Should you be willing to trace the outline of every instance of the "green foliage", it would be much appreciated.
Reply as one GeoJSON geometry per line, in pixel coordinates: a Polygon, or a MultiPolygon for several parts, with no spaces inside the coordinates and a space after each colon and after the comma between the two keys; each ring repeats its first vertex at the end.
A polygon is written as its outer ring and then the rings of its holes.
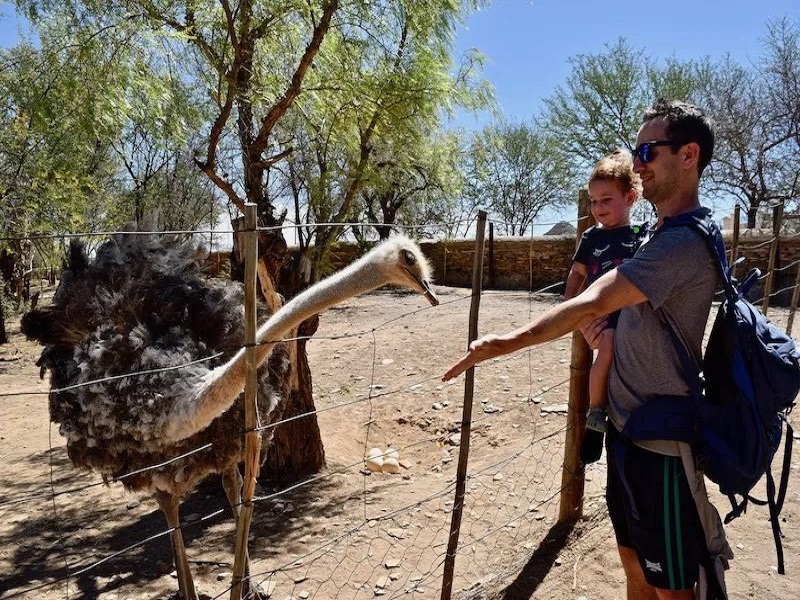
{"type": "Polygon", "coordinates": [[[693,63],[670,58],[662,67],[641,50],[632,48],[623,37],[608,45],[604,51],[594,55],[578,55],[570,59],[573,69],[564,86],[558,86],[552,96],[545,100],[546,108],[540,118],[557,142],[553,150],[560,154],[560,161],[580,177],[586,177],[597,160],[617,148],[631,148],[645,110],[658,97],[687,99],[695,88],[695,75],[693,63]]]}
{"type": "MultiPolygon", "coordinates": [[[[309,224],[366,220],[380,225],[404,222],[404,212],[417,218],[426,212],[411,207],[418,201],[423,203],[430,194],[451,186],[442,169],[443,162],[436,152],[441,120],[454,106],[484,107],[492,98],[479,74],[480,58],[472,52],[456,69],[451,61],[453,28],[460,15],[461,4],[442,0],[428,0],[424,2],[364,3],[339,15],[338,27],[328,33],[315,60],[314,69],[306,75],[304,90],[279,126],[277,138],[283,148],[293,148],[285,163],[273,167],[273,194],[291,208],[296,221],[309,224]]],[[[326,248],[343,233],[342,228],[312,227],[300,240],[301,247],[314,246],[313,262],[320,265],[326,248]]],[[[389,229],[378,227],[379,235],[386,235],[389,229]]],[[[369,236],[362,229],[356,236],[369,236]]]]}
{"type": "Polygon", "coordinates": [[[553,150],[553,141],[541,126],[537,125],[501,123],[487,127],[473,138],[469,152],[467,164],[468,171],[466,195],[472,198],[471,205],[483,204],[492,218],[497,220],[500,232],[509,235],[523,235],[545,208],[566,205],[576,197],[574,178],[553,150]]]}

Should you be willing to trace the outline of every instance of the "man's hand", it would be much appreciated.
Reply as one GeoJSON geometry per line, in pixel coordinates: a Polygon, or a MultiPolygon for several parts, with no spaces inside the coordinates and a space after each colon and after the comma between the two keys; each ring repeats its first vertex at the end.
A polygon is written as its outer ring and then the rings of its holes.
{"type": "Polygon", "coordinates": [[[493,334],[489,334],[472,342],[467,353],[448,370],[442,377],[442,381],[447,381],[456,377],[468,369],[480,362],[498,355],[500,336],[493,334]]]}

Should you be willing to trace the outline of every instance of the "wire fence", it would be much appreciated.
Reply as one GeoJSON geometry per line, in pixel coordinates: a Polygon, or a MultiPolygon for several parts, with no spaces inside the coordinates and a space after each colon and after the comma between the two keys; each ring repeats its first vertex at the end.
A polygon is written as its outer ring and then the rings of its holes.
{"type": "MultiPolygon", "coordinates": [[[[328,470],[285,489],[257,494],[252,547],[253,569],[250,575],[265,591],[320,598],[395,597],[433,597],[438,595],[452,512],[457,425],[461,400],[458,386],[440,384],[443,360],[430,360],[439,353],[420,353],[427,363],[408,373],[407,362],[383,357],[407,346],[435,348],[451,335],[449,357],[457,356],[466,341],[449,329],[438,336],[418,323],[435,321],[437,314],[466,313],[470,296],[459,293],[444,299],[436,309],[419,309],[416,299],[386,293],[370,295],[364,302],[404,306],[399,313],[388,315],[386,307],[357,331],[328,331],[323,328],[308,341],[312,366],[317,352],[329,357],[358,355],[343,381],[328,367],[315,368],[315,419],[356,424],[349,433],[358,435],[339,455],[330,449],[346,442],[326,436],[328,470]],[[400,473],[370,472],[364,462],[373,447],[397,453],[400,473]],[[394,385],[382,383],[385,375],[394,385]]],[[[71,598],[93,594],[89,590],[112,589],[129,578],[147,586],[148,573],[138,575],[136,566],[155,550],[160,559],[149,564],[150,570],[171,570],[165,546],[171,533],[150,501],[121,493],[119,484],[132,477],[161,473],[164,468],[210,450],[208,443],[127,473],[99,480],[73,469],[56,436],[32,456],[20,452],[17,459],[32,476],[5,483],[0,508],[10,516],[11,538],[26,530],[37,533],[18,545],[8,561],[5,597],[34,597],[45,590],[71,598]]],[[[472,424],[481,453],[469,475],[464,542],[459,581],[479,580],[487,563],[498,560],[518,542],[527,544],[554,522],[559,489],[560,451],[565,424],[564,411],[544,412],[540,407],[563,400],[569,367],[560,364],[560,378],[534,376],[538,369],[528,360],[523,391],[501,378],[477,389],[483,397],[472,424]]],[[[221,597],[231,593],[227,572],[233,566],[228,544],[219,544],[216,558],[194,550],[191,541],[227,528],[226,538],[232,541],[230,511],[207,483],[183,502],[181,529],[200,575],[202,591],[221,597]],[[203,571],[217,572],[210,588],[203,571]],[[208,503],[196,498],[205,491],[208,503]]],[[[41,396],[107,385],[123,379],[137,380],[219,359],[218,353],[165,367],[103,377],[49,390],[41,383],[0,393],[0,400],[37,403],[41,415],[41,396]]],[[[529,307],[520,314],[531,314],[534,294],[487,295],[487,300],[529,307]]],[[[518,373],[520,357],[498,361],[497,368],[518,373]]],[[[289,419],[261,426],[261,432],[283,426],[289,419]]],[[[565,341],[554,352],[564,352],[565,341]]]]}
{"type": "MultiPolygon", "coordinates": [[[[439,598],[454,504],[463,393],[459,382],[440,383],[441,371],[464,351],[470,298],[468,290],[445,288],[438,308],[422,307],[418,297],[382,291],[331,310],[314,336],[305,339],[314,378],[315,410],[258,427],[263,433],[312,416],[320,422],[328,465],[324,471],[283,489],[272,489],[266,480],[257,494],[249,550],[252,561],[250,577],[274,598],[439,598]],[[397,468],[370,470],[368,460],[376,449],[381,458],[397,457],[397,468]]],[[[1,543],[2,598],[97,597],[106,592],[156,594],[174,590],[169,539],[172,532],[150,498],[126,493],[119,484],[132,477],[153,476],[196,455],[208,456],[211,444],[200,445],[123,474],[103,477],[74,469],[53,424],[49,426],[42,396],[75,390],[76,385],[51,389],[36,380],[32,349],[19,341],[0,349],[0,402],[10,409],[0,428],[2,438],[18,440],[20,430],[26,431],[27,443],[11,447],[0,441],[6,467],[0,477],[0,521],[5,522],[1,543]]],[[[538,348],[499,359],[477,369],[471,449],[455,573],[454,596],[466,598],[494,583],[512,578],[552,532],[558,519],[567,418],[571,341],[565,337],[538,348]]],[[[215,479],[200,484],[183,501],[181,527],[200,590],[215,599],[230,595],[235,520],[215,479]]],[[[540,295],[557,283],[524,292],[484,292],[480,330],[506,330],[530,320],[550,300],[540,295]]],[[[80,383],[90,389],[120,379],[136,379],[220,359],[214,354],[159,369],[125,373],[80,383]]],[[[586,497],[595,499],[601,495],[603,461],[590,468],[586,497]]]]}

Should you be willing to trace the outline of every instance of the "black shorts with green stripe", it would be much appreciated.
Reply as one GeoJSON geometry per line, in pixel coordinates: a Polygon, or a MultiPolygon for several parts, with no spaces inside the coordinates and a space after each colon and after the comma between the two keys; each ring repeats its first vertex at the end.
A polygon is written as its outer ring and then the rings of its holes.
{"type": "Polygon", "coordinates": [[[608,477],[606,495],[609,513],[613,524],[618,545],[634,549],[637,554],[647,582],[657,588],[673,590],[690,589],[697,582],[701,557],[705,555],[705,544],[696,507],[690,492],[681,458],[659,454],[628,443],[624,458],[624,482],[617,463],[621,455],[613,449],[620,436],[613,427],[609,427],[607,438],[608,477]]]}

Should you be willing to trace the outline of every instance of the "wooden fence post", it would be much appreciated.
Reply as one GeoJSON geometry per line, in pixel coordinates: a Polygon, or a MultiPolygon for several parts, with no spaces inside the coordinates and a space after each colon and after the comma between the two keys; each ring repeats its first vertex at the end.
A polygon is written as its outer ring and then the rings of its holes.
{"type": "Polygon", "coordinates": [[[256,390],[256,325],[257,321],[256,306],[256,294],[258,257],[257,204],[248,202],[245,206],[244,256],[245,264],[244,282],[245,296],[245,359],[246,371],[245,394],[245,473],[242,492],[242,503],[237,521],[237,534],[231,591],[230,596],[231,600],[240,600],[242,596],[242,586],[245,567],[248,561],[248,540],[256,482],[259,472],[259,460],[261,449],[261,434],[257,429],[258,422],[256,390]]]}
{"type": "Polygon", "coordinates": [[[782,226],[783,214],[783,204],[773,207],[773,238],[771,243],[768,266],[768,271],[765,286],[764,297],[762,303],[762,312],[766,317],[769,306],[770,298],[774,281],[775,267],[779,245],[780,231],[782,226]]]}
{"type": "MultiPolygon", "coordinates": [[[[458,464],[457,469],[455,495],[450,531],[444,565],[441,600],[451,600],[455,558],[457,550],[465,495],[474,392],[474,366],[465,371],[465,385],[458,464]]],[[[481,210],[478,215],[472,278],[472,290],[467,348],[477,337],[479,310],[482,285],[485,228],[487,213],[481,210]]]]}
{"type": "Polygon", "coordinates": [[[791,336],[792,332],[793,323],[798,303],[798,299],[800,299],[800,264],[798,266],[791,301],[787,323],[786,329],[786,333],[791,336]]]}
{"type": "Polygon", "coordinates": [[[494,245],[494,223],[489,221],[489,237],[488,260],[489,261],[488,286],[491,290],[495,288],[496,280],[496,271],[494,245]]]}
{"type": "Polygon", "coordinates": [[[731,250],[729,264],[731,271],[731,277],[735,277],[735,269],[734,264],[738,257],[738,249],[740,233],[740,223],[741,207],[737,204],[734,209],[733,230],[733,238],[731,244],[731,250]]]}
{"type": "MultiPolygon", "coordinates": [[[[559,514],[558,523],[572,523],[577,521],[582,515],[585,480],[585,471],[580,459],[580,447],[585,428],[586,412],[588,408],[589,374],[593,354],[580,331],[575,331],[572,338],[569,397],[563,466],[559,514]]],[[[588,190],[580,190],[578,201],[577,246],[583,233],[594,221],[589,208],[588,190]]]]}

